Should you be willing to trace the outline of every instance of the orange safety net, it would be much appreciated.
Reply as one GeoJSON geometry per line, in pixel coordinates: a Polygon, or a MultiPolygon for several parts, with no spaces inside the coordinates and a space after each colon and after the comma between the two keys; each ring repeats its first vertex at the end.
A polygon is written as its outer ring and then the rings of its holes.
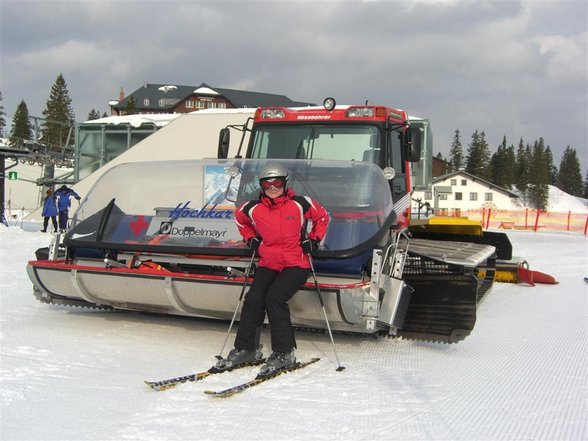
{"type": "Polygon", "coordinates": [[[503,210],[484,208],[476,210],[451,210],[450,212],[438,213],[438,215],[446,215],[454,217],[466,217],[470,220],[480,222],[483,228],[488,229],[520,229],[536,231],[543,230],[563,231],[581,233],[586,235],[588,228],[588,213],[546,211],[529,209],[517,210],[503,210]]]}

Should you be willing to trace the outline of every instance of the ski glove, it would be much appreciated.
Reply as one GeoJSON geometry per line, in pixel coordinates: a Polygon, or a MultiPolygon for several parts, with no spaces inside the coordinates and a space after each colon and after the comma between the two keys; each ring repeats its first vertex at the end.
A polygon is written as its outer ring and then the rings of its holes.
{"type": "Polygon", "coordinates": [[[247,244],[249,248],[253,250],[253,251],[257,251],[261,243],[261,238],[257,236],[248,240],[247,244]]]}
{"type": "Polygon", "coordinates": [[[319,242],[316,241],[311,239],[306,238],[301,242],[301,246],[304,252],[308,254],[309,254],[319,249],[319,242]]]}

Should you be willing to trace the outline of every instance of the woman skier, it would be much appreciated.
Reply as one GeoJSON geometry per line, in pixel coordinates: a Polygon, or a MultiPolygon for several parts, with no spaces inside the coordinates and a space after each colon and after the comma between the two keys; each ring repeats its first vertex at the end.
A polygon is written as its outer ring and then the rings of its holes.
{"type": "Polygon", "coordinates": [[[267,312],[271,335],[272,354],[260,371],[260,375],[268,375],[291,366],[296,362],[294,351],[296,345],[292,327],[288,301],[306,282],[310,274],[310,266],[307,254],[317,249],[326,232],[329,220],[327,211],[319,204],[308,197],[296,195],[288,185],[289,176],[287,170],[279,164],[270,164],[262,168],[259,176],[260,194],[259,199],[246,202],[236,213],[235,218],[240,234],[251,249],[259,254],[259,261],[252,285],[245,297],[234,347],[226,358],[219,361],[216,368],[225,369],[253,362],[262,358],[259,340],[261,329],[267,312]],[[312,227],[307,237],[301,235],[308,219],[312,222],[312,227]]]}

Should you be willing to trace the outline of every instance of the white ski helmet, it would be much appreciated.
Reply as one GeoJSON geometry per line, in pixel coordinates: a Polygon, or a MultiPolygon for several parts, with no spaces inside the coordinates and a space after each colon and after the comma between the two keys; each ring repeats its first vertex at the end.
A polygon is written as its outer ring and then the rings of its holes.
{"type": "Polygon", "coordinates": [[[259,174],[259,181],[267,179],[280,178],[284,178],[285,182],[285,188],[287,187],[289,178],[288,171],[281,165],[277,163],[268,163],[262,168],[259,174]]]}

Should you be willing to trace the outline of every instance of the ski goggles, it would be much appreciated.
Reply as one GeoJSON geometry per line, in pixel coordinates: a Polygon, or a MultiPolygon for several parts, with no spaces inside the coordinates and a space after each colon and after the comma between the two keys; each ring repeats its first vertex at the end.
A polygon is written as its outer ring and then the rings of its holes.
{"type": "Polygon", "coordinates": [[[260,185],[263,190],[268,190],[271,188],[280,189],[284,187],[285,183],[285,179],[283,178],[275,178],[271,179],[265,179],[260,181],[260,185]]]}

